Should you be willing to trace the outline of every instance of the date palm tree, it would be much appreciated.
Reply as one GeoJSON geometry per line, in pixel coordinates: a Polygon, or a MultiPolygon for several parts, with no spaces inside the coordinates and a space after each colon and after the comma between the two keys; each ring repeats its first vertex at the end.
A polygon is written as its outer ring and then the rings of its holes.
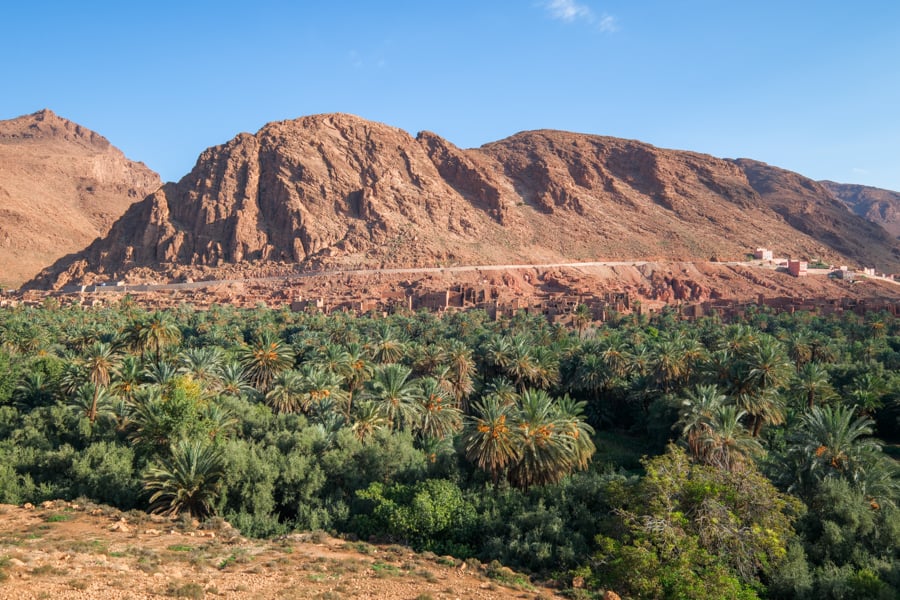
{"type": "Polygon", "coordinates": [[[79,414],[89,419],[93,423],[102,417],[110,416],[114,418],[114,410],[115,396],[111,394],[107,388],[98,388],[92,382],[87,382],[76,390],[73,396],[68,399],[67,404],[79,414]]]}
{"type": "Polygon", "coordinates": [[[510,467],[508,476],[512,485],[526,490],[534,485],[542,485],[558,482],[575,468],[578,460],[578,453],[576,449],[576,438],[568,434],[570,430],[568,421],[563,419],[555,408],[553,400],[546,391],[538,389],[527,389],[521,395],[519,411],[514,420],[514,425],[519,431],[519,441],[518,458],[510,467]]]}
{"type": "Polygon", "coordinates": [[[828,372],[823,365],[815,362],[805,362],[797,371],[790,382],[790,389],[803,403],[808,410],[821,403],[826,402],[835,396],[835,392],[831,386],[828,372]]]}
{"type": "Polygon", "coordinates": [[[596,451],[596,447],[593,441],[594,429],[586,421],[584,412],[587,403],[583,401],[576,401],[567,394],[557,400],[555,406],[556,416],[564,423],[563,434],[571,437],[574,441],[574,465],[577,470],[586,470],[591,458],[596,451]]]}
{"type": "Polygon", "coordinates": [[[679,419],[674,428],[680,429],[681,438],[695,460],[704,460],[708,447],[704,440],[712,431],[714,414],[726,403],[726,396],[720,392],[716,385],[699,385],[685,393],[682,402],[682,408],[679,415],[679,419]]]}
{"type": "Polygon", "coordinates": [[[303,396],[303,406],[305,411],[316,408],[321,404],[327,402],[328,406],[339,407],[343,414],[347,414],[347,394],[342,387],[343,383],[343,376],[313,364],[307,364],[302,366],[300,370],[301,382],[300,386],[303,396]]]}
{"type": "Polygon", "coordinates": [[[881,443],[871,436],[874,430],[874,421],[867,416],[855,417],[855,407],[815,406],[801,417],[799,425],[789,439],[788,456],[793,467],[793,478],[792,489],[811,490],[816,482],[829,478],[841,478],[855,484],[864,480],[868,466],[881,458],[881,443]]]}
{"type": "Polygon", "coordinates": [[[465,413],[468,409],[468,397],[474,390],[474,377],[476,373],[475,363],[472,350],[468,346],[457,340],[453,340],[447,345],[446,355],[449,371],[448,381],[450,390],[454,397],[458,408],[465,413]]]}
{"type": "Polygon", "coordinates": [[[17,404],[24,409],[29,409],[39,406],[49,404],[54,400],[56,394],[50,382],[44,373],[40,371],[29,371],[23,377],[19,384],[15,387],[12,397],[17,404]]]}
{"type": "Polygon", "coordinates": [[[653,345],[653,355],[652,370],[657,388],[665,393],[671,392],[681,381],[685,377],[687,370],[686,356],[681,347],[675,340],[664,339],[653,345]]]}
{"type": "Polygon", "coordinates": [[[355,405],[351,421],[351,429],[359,440],[364,441],[371,437],[378,431],[384,429],[389,428],[390,424],[380,408],[375,402],[362,400],[355,405]]]}
{"type": "Polygon", "coordinates": [[[221,369],[219,383],[217,390],[221,393],[237,398],[242,397],[254,391],[253,387],[246,378],[243,366],[233,361],[224,363],[221,369]]]}
{"type": "Polygon", "coordinates": [[[348,356],[348,370],[346,374],[343,374],[348,395],[347,398],[347,413],[345,416],[349,417],[352,412],[354,395],[363,389],[365,385],[371,378],[374,372],[374,367],[367,357],[364,348],[358,344],[349,344],[346,348],[348,356]]]}
{"type": "Polygon", "coordinates": [[[218,383],[224,359],[224,354],[220,348],[213,346],[197,348],[188,348],[181,353],[178,358],[179,372],[191,375],[194,379],[205,383],[213,387],[218,383]]]}
{"type": "Polygon", "coordinates": [[[264,402],[277,414],[289,414],[308,410],[309,406],[305,394],[302,375],[296,371],[291,370],[278,373],[274,378],[271,385],[264,396],[264,402]]]}
{"type": "Polygon", "coordinates": [[[142,357],[148,351],[152,351],[152,355],[159,361],[162,357],[162,353],[165,348],[177,344],[182,338],[181,332],[170,313],[163,311],[155,311],[141,323],[135,325],[130,337],[138,347],[142,357]]]}
{"type": "Polygon", "coordinates": [[[387,364],[378,366],[368,388],[365,393],[365,399],[375,402],[381,409],[383,414],[393,429],[403,429],[411,427],[418,420],[419,400],[422,395],[421,389],[415,380],[410,380],[411,370],[407,367],[397,364],[387,364]]]}
{"type": "Polygon", "coordinates": [[[86,350],[83,360],[88,374],[89,380],[93,387],[93,400],[87,415],[90,422],[94,423],[97,417],[97,405],[100,392],[109,386],[111,375],[120,361],[120,357],[112,345],[102,342],[96,342],[86,350]]]}
{"type": "Polygon", "coordinates": [[[139,362],[135,356],[127,355],[122,358],[117,367],[113,376],[111,386],[111,391],[117,396],[127,401],[131,401],[142,379],[142,369],[139,362]]]}
{"type": "Polygon", "coordinates": [[[176,367],[164,361],[154,361],[145,367],[143,371],[143,377],[149,383],[161,386],[165,386],[171,383],[178,375],[178,371],[176,367]]]}
{"type": "Polygon", "coordinates": [[[497,487],[501,475],[508,466],[518,460],[521,447],[521,433],[513,423],[515,406],[501,403],[497,396],[491,395],[473,403],[473,415],[466,418],[463,440],[464,451],[467,459],[473,463],[480,469],[490,474],[493,484],[497,487]]]}
{"type": "Polygon", "coordinates": [[[733,472],[741,471],[756,456],[763,454],[764,450],[758,440],[749,433],[741,422],[746,413],[734,405],[720,405],[714,410],[709,423],[709,428],[704,435],[701,442],[705,447],[703,453],[703,462],[733,472]]]}
{"type": "Polygon", "coordinates": [[[256,336],[251,344],[243,349],[240,354],[240,361],[250,382],[263,394],[268,392],[270,384],[277,374],[292,367],[294,363],[294,356],[292,348],[269,331],[263,331],[256,336]]]}
{"type": "Polygon", "coordinates": [[[787,383],[793,371],[792,364],[788,358],[781,343],[774,337],[762,334],[745,352],[737,364],[737,373],[735,394],[736,404],[747,413],[747,417],[751,423],[751,432],[754,437],[759,437],[763,425],[777,425],[783,423],[784,417],[779,389],[787,383]]]}
{"type": "Polygon", "coordinates": [[[397,363],[405,356],[407,349],[407,345],[397,332],[386,323],[380,323],[376,329],[371,340],[368,345],[374,361],[381,364],[397,363]]]}
{"type": "Polygon", "coordinates": [[[432,378],[420,379],[421,394],[418,400],[420,406],[418,411],[419,419],[415,428],[421,438],[443,439],[452,435],[460,429],[462,422],[462,413],[446,390],[442,388],[438,381],[432,378]]]}
{"type": "Polygon", "coordinates": [[[196,440],[180,440],[171,447],[169,455],[158,459],[148,467],[144,476],[143,489],[151,494],[149,499],[151,512],[171,516],[186,513],[195,518],[203,519],[214,513],[213,504],[218,496],[225,471],[225,460],[220,450],[211,444],[196,440]]]}

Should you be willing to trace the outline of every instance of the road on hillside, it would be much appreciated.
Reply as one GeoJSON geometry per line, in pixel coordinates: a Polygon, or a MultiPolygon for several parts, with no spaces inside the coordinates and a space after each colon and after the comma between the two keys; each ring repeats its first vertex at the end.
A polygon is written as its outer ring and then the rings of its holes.
{"type": "MultiPolygon", "coordinates": [[[[162,284],[118,285],[87,286],[81,291],[116,292],[133,292],[198,289],[224,284],[245,283],[280,282],[318,277],[343,276],[398,275],[444,274],[466,272],[525,270],[530,269],[613,267],[628,267],[641,266],[651,263],[668,261],[632,260],[630,261],[599,261],[520,264],[451,266],[445,267],[419,267],[356,269],[339,269],[294,273],[286,275],[250,278],[207,280],[193,282],[162,284]]],[[[757,261],[730,261],[711,263],[707,261],[671,261],[683,264],[714,264],[728,266],[742,266],[773,270],[778,267],[775,263],[761,264],[757,261]]],[[[827,269],[809,269],[810,276],[819,276],[828,275],[831,271],[827,269]]],[[[873,278],[897,284],[893,279],[882,277],[873,278]]]]}

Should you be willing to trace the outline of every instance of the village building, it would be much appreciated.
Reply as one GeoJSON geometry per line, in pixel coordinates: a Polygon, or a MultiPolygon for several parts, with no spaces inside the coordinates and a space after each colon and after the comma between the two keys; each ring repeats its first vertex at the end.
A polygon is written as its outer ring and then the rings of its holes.
{"type": "Polygon", "coordinates": [[[773,261],[773,251],[762,247],[760,247],[755,250],[754,255],[756,259],[767,261],[773,261]]]}
{"type": "Polygon", "coordinates": [[[788,260],[788,269],[789,273],[795,277],[804,277],[808,275],[808,264],[806,261],[794,260],[788,260]]]}

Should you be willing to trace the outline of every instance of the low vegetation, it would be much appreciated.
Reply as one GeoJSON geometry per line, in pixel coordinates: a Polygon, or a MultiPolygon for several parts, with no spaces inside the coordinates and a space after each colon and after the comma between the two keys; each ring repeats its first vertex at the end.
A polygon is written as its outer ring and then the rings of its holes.
{"type": "MultiPolygon", "coordinates": [[[[750,311],[742,321],[726,324],[713,317],[687,324],[670,315],[615,317],[602,327],[571,330],[525,314],[494,322],[478,312],[452,314],[336,315],[227,307],[146,312],[126,298],[119,306],[97,310],[21,307],[0,312],[0,502],[14,504],[81,497],[139,515],[149,511],[215,528],[227,521],[246,535],[267,538],[305,531],[342,535],[363,552],[371,543],[400,544],[460,565],[482,564],[493,581],[528,591],[533,581],[554,581],[578,597],[602,596],[605,589],[638,598],[895,598],[900,592],[900,479],[897,462],[882,447],[900,441],[900,323],[886,314],[823,316],[750,311]]],[[[377,578],[428,571],[376,559],[369,567],[377,578]]],[[[161,551],[181,560],[207,561],[193,544],[175,544],[161,551]]],[[[166,589],[171,596],[196,597],[201,591],[186,582],[166,589]]],[[[214,558],[223,571],[247,558],[237,553],[214,558]]],[[[47,526],[68,518],[64,510],[47,515],[47,526]]],[[[155,569],[160,557],[147,556],[146,568],[155,569]]]]}

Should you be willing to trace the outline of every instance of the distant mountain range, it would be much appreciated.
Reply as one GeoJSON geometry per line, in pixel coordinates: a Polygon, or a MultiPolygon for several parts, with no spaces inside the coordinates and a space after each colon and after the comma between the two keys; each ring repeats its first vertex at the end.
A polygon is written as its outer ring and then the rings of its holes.
{"type": "MultiPolygon", "coordinates": [[[[32,264],[47,266],[29,286],[50,287],[112,279],[159,279],[187,273],[208,278],[227,273],[229,277],[279,264],[298,264],[307,268],[529,263],[614,259],[701,260],[739,260],[758,246],[772,247],[776,254],[900,270],[900,246],[896,234],[898,193],[811,180],[792,172],[747,159],[729,160],[692,152],[661,149],[636,141],[558,131],[528,131],[475,149],[463,150],[430,132],[413,137],[399,129],[344,114],[319,115],[268,124],[255,134],[244,134],[202,153],[192,171],[178,182],[159,186],[158,178],[143,165],[125,160],[105,139],[46,111],[0,123],[0,131],[41,131],[29,138],[1,133],[0,214],[18,211],[16,221],[3,220],[0,238],[23,240],[27,231],[51,231],[39,218],[61,227],[53,239],[71,239],[71,245],[30,243],[32,264]],[[75,235],[75,226],[97,213],[117,219],[106,234],[87,245],[91,233],[75,235]],[[87,203],[103,189],[103,202],[87,203]],[[31,177],[16,176],[29,168],[31,177]]],[[[28,274],[2,268],[0,282],[28,274]]],[[[105,233],[100,219],[96,231],[105,233]]]]}

